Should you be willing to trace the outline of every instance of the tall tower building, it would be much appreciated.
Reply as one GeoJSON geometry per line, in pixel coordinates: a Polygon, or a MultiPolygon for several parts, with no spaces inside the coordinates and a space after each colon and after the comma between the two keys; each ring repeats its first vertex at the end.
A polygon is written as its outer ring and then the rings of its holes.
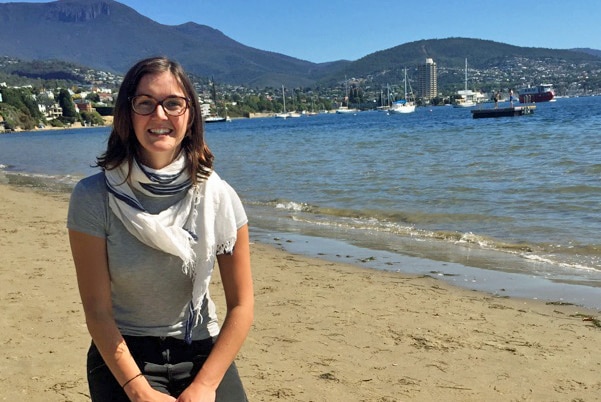
{"type": "Polygon", "coordinates": [[[431,58],[427,58],[425,64],[419,65],[418,68],[418,95],[423,98],[429,100],[436,97],[438,95],[437,84],[437,69],[436,64],[431,58]]]}

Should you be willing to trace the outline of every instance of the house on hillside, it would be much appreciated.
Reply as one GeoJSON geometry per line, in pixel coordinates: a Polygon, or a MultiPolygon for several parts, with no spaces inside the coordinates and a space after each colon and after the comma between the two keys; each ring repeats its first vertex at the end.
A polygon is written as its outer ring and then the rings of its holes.
{"type": "Polygon", "coordinates": [[[77,102],[76,105],[80,113],[83,112],[92,112],[96,110],[93,107],[91,102],[83,100],[84,101],[77,102]]]}
{"type": "Polygon", "coordinates": [[[38,107],[41,113],[45,116],[47,120],[52,120],[58,118],[62,116],[62,109],[58,103],[56,103],[51,106],[47,107],[47,106],[42,104],[38,104],[38,107]]]}

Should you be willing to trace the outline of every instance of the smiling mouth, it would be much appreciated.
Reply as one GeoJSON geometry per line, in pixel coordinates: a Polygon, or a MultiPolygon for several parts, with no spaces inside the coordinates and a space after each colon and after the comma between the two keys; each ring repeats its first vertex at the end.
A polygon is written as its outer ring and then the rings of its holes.
{"type": "Polygon", "coordinates": [[[152,134],[157,135],[166,135],[170,133],[171,133],[172,130],[170,129],[163,128],[161,129],[151,129],[147,130],[152,134]]]}

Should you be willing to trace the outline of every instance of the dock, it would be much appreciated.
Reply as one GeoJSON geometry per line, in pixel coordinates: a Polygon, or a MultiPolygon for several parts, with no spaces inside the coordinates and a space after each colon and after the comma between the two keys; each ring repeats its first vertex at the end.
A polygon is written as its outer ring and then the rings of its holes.
{"type": "Polygon", "coordinates": [[[527,115],[532,114],[537,107],[534,105],[527,105],[523,106],[516,106],[500,108],[475,109],[471,111],[473,118],[486,118],[509,117],[527,115]]]}

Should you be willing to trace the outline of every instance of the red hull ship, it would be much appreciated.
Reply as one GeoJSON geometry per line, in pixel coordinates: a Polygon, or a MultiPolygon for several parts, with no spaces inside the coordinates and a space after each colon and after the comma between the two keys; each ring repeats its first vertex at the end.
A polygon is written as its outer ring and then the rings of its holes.
{"type": "Polygon", "coordinates": [[[538,86],[523,88],[518,91],[519,99],[519,103],[532,103],[547,102],[551,101],[554,97],[554,92],[552,86],[549,84],[543,84],[538,86]]]}

